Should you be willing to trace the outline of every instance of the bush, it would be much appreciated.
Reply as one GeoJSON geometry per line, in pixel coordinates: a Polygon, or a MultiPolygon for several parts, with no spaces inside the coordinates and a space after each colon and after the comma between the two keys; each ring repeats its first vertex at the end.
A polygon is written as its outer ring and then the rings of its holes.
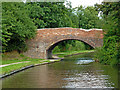
{"type": "MultiPolygon", "coordinates": [[[[76,40],[69,40],[61,42],[57,45],[59,46],[56,46],[53,50],[53,52],[61,52],[74,51],[86,50],[86,46],[86,44],[80,41],[76,40]]],[[[87,47],[91,47],[89,46],[87,46],[87,47]]]]}
{"type": "Polygon", "coordinates": [[[24,3],[9,2],[5,2],[3,3],[2,4],[2,17],[3,15],[2,20],[2,38],[3,52],[8,51],[18,50],[19,51],[23,51],[27,50],[27,49],[26,42],[25,44],[26,39],[30,39],[34,37],[36,33],[36,28],[34,24],[27,14],[26,13],[26,12],[23,7],[24,3]]]}
{"type": "Polygon", "coordinates": [[[109,37],[105,39],[104,40],[104,44],[102,48],[98,48],[96,49],[95,58],[99,60],[100,63],[104,64],[113,65],[117,65],[119,62],[119,54],[120,56],[119,52],[120,54],[118,47],[119,49],[119,46],[117,42],[117,37],[116,36],[112,36],[110,37],[109,37]]]}

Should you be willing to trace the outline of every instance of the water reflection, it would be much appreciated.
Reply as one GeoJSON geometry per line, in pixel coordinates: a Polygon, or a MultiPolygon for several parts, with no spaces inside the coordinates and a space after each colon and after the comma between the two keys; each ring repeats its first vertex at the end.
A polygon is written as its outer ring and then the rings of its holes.
{"type": "Polygon", "coordinates": [[[79,60],[78,61],[76,64],[88,64],[92,62],[94,62],[94,60],[88,60],[84,59],[86,60],[81,59],[79,60]]]}
{"type": "Polygon", "coordinates": [[[7,78],[3,79],[3,87],[6,88],[111,88],[118,87],[118,68],[114,68],[110,66],[102,65],[98,63],[94,62],[94,60],[92,60],[92,53],[88,53],[88,54],[79,55],[67,57],[63,60],[60,62],[55,63],[46,65],[39,66],[37,67],[31,68],[22,72],[16,74],[7,78]]]}
{"type": "Polygon", "coordinates": [[[110,84],[107,79],[106,81],[105,78],[109,79],[107,78],[109,78],[106,74],[103,78],[102,74],[101,76],[99,75],[91,75],[88,73],[80,73],[82,74],[78,74],[74,75],[77,77],[73,77],[65,78],[63,79],[66,80],[68,82],[67,85],[63,86],[63,88],[109,88],[107,87],[111,88],[115,88],[113,87],[111,86],[115,84],[111,82],[110,84]]]}

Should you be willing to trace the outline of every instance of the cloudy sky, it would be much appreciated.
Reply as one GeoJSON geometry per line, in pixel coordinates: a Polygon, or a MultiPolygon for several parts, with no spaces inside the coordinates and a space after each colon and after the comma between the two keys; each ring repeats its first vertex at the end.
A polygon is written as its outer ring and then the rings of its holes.
{"type": "Polygon", "coordinates": [[[72,6],[73,8],[78,6],[79,5],[88,6],[92,6],[97,3],[99,4],[104,0],[67,0],[72,2],[72,6]]]}

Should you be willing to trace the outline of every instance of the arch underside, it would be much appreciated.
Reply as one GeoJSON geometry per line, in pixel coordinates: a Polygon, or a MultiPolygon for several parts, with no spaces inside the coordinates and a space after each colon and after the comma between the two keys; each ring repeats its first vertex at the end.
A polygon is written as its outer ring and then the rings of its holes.
{"type": "MultiPolygon", "coordinates": [[[[46,50],[46,56],[49,59],[54,57],[52,57],[52,50],[60,43],[67,40],[78,40],[78,41],[84,42],[86,44],[90,45],[92,47],[95,48],[95,46],[92,44],[90,43],[91,41],[87,39],[86,41],[80,39],[63,39],[63,40],[59,40],[59,41],[57,41],[49,45],[46,50]],[[88,41],[87,41],[88,40],[88,41]],[[90,42],[89,41],[90,41],[90,42]]],[[[92,43],[93,43],[93,42],[92,43]]]]}

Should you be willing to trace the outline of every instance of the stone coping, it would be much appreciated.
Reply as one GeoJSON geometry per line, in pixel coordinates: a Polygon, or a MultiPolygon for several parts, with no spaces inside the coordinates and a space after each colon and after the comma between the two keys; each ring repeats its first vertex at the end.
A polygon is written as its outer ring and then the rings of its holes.
{"type": "Polygon", "coordinates": [[[86,31],[97,30],[103,31],[102,30],[104,29],[100,29],[94,28],[88,29],[78,28],[66,27],[62,27],[58,28],[46,28],[36,29],[39,30],[44,30],[49,29],[47,30],[52,29],[65,29],[63,28],[67,29],[66,28],[74,29],[78,29],[86,31]]]}

